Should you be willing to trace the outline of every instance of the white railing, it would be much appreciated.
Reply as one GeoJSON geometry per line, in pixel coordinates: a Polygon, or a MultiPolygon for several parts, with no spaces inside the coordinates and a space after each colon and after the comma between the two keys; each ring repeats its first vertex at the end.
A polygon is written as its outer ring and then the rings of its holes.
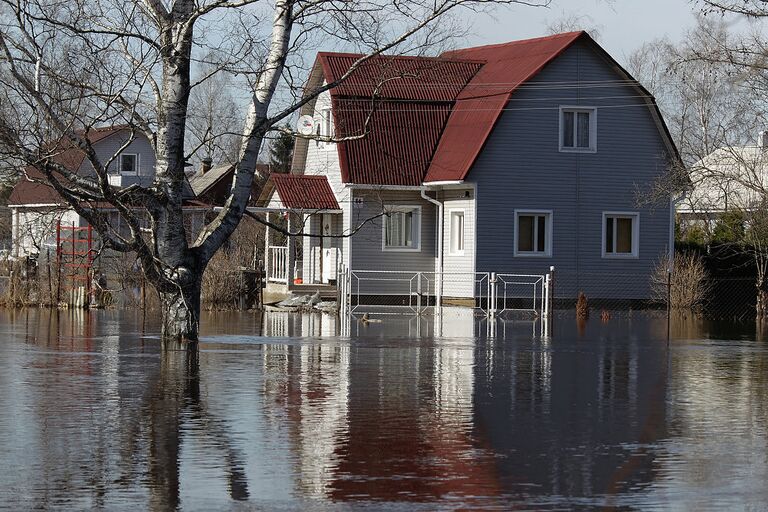
{"type": "Polygon", "coordinates": [[[288,284],[288,247],[282,246],[270,246],[268,249],[268,256],[270,259],[268,281],[288,284]]]}
{"type": "Polygon", "coordinates": [[[338,280],[342,301],[340,311],[352,313],[360,307],[374,305],[365,299],[371,297],[393,296],[405,298],[400,304],[376,304],[383,308],[406,307],[416,314],[423,314],[430,306],[441,306],[443,300],[442,293],[449,285],[460,286],[470,291],[475,308],[492,317],[513,311],[530,313],[542,317],[548,317],[551,304],[551,275],[501,274],[490,272],[442,272],[352,270],[342,267],[338,280]]]}

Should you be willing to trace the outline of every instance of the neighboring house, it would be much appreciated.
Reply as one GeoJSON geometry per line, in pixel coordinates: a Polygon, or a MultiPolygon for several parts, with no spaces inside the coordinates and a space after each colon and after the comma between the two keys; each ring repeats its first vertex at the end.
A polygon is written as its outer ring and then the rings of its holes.
{"type": "MultiPolygon", "coordinates": [[[[316,134],[341,139],[339,143],[297,139],[291,176],[271,178],[270,194],[262,197],[263,210],[270,212],[290,211],[308,233],[330,235],[355,233],[350,238],[304,238],[302,262],[294,262],[292,247],[273,247],[267,263],[272,281],[291,281],[299,272],[304,283],[334,283],[336,269],[342,264],[353,270],[447,272],[443,295],[453,297],[472,297],[476,293],[474,273],[543,274],[556,267],[556,296],[573,298],[582,290],[590,297],[640,299],[650,297],[649,278],[660,259],[671,251],[674,213],[670,200],[653,208],[637,206],[636,191],[658,179],[678,155],[652,96],[583,31],[546,37],[447,52],[436,58],[385,56],[374,57],[355,70],[347,81],[307,103],[300,114],[313,116],[316,134]]],[[[320,53],[308,79],[307,91],[336,80],[361,56],[352,54],[320,53]]],[[[400,294],[409,290],[383,281],[366,283],[365,294],[400,294]]]]}
{"type": "Polygon", "coordinates": [[[768,132],[761,132],[758,137],[758,144],[751,146],[730,146],[717,149],[690,167],[691,188],[677,206],[678,216],[683,226],[709,224],[711,228],[723,212],[738,211],[745,212],[758,207],[764,207],[764,202],[768,188],[768,132]]]}
{"type": "MultiPolygon", "coordinates": [[[[204,160],[199,171],[189,176],[189,183],[197,200],[213,206],[222,206],[231,193],[231,188],[234,177],[235,166],[231,164],[224,164],[212,167],[211,162],[204,160]]],[[[270,172],[270,164],[257,164],[252,187],[253,200],[258,197],[262,187],[270,172]]]]}
{"type": "MultiPolygon", "coordinates": [[[[12,217],[12,250],[15,257],[33,257],[43,252],[50,251],[54,254],[57,247],[57,228],[59,224],[69,227],[87,227],[87,222],[79,216],[46,181],[41,172],[32,167],[28,167],[13,189],[8,202],[12,217]]],[[[155,159],[154,152],[148,139],[142,133],[136,133],[133,140],[124,149],[120,150],[131,138],[130,130],[125,125],[91,129],[87,135],[101,162],[111,161],[109,168],[109,181],[113,186],[124,187],[134,184],[150,185],[154,177],[155,159]]],[[[83,152],[69,144],[60,143],[61,148],[54,157],[59,164],[82,175],[91,175],[95,172],[83,152]]],[[[188,200],[185,206],[190,236],[201,229],[207,205],[188,200]]],[[[125,229],[119,225],[119,216],[115,210],[105,205],[103,209],[114,216],[109,220],[114,228],[125,229]]],[[[189,188],[186,195],[192,200],[192,192],[189,188]]]]}

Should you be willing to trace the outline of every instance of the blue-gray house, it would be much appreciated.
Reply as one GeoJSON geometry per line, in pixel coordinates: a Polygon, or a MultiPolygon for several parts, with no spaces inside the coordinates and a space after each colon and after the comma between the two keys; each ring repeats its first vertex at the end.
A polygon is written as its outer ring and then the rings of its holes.
{"type": "MultiPolygon", "coordinates": [[[[332,236],[304,238],[300,262],[290,240],[286,246],[268,244],[268,269],[272,282],[333,283],[341,265],[354,271],[445,273],[443,296],[470,297],[476,293],[476,273],[543,274],[556,267],[558,297],[575,297],[579,290],[594,298],[648,299],[650,275],[673,244],[673,211],[670,201],[640,207],[637,194],[664,173],[677,153],[653,97],[583,31],[553,36],[446,52],[438,57],[378,56],[359,65],[348,79],[305,105],[302,113],[316,138],[297,141],[292,176],[271,183],[263,203],[268,212],[293,211],[306,232],[332,236]]],[[[308,80],[307,91],[339,79],[361,56],[352,54],[320,53],[308,80]]],[[[401,292],[391,281],[367,281],[367,293],[384,294],[401,292]]]]}

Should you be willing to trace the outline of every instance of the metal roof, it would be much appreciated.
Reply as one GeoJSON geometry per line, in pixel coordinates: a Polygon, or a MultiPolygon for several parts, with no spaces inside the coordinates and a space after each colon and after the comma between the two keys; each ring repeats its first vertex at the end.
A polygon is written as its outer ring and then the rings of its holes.
{"type": "MultiPolygon", "coordinates": [[[[477,157],[511,96],[520,85],[534,76],[545,66],[581,37],[590,37],[584,32],[571,32],[551,36],[447,52],[437,58],[394,56],[376,56],[359,65],[344,82],[330,90],[337,136],[347,137],[365,134],[361,139],[338,143],[342,179],[347,183],[393,185],[419,185],[426,182],[463,180],[477,157]]],[[[319,53],[318,61],[327,83],[338,80],[363,56],[354,54],[319,53]]]]}
{"type": "Polygon", "coordinates": [[[275,186],[278,195],[285,208],[305,210],[336,210],[340,209],[326,176],[322,175],[302,175],[280,174],[273,173],[270,177],[275,186]]]}
{"type": "MultiPolygon", "coordinates": [[[[361,64],[338,86],[330,89],[336,136],[342,138],[358,138],[338,143],[342,176],[345,182],[358,184],[421,185],[456,97],[483,63],[453,59],[395,56],[376,56],[361,64]]],[[[322,67],[326,82],[331,83],[343,76],[362,56],[350,54],[320,53],[317,60],[322,67]]]]}
{"type": "Polygon", "coordinates": [[[486,63],[459,95],[454,109],[447,123],[425,178],[424,182],[463,180],[477,157],[511,96],[519,86],[531,78],[578,39],[587,34],[584,32],[572,32],[545,37],[445,52],[446,57],[484,60],[486,63]]]}

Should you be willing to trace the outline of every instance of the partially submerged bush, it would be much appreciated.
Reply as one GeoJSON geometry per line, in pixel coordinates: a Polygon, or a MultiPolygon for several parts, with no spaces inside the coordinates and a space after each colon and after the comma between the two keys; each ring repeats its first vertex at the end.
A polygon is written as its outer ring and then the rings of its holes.
{"type": "Polygon", "coordinates": [[[711,286],[708,273],[703,262],[699,256],[694,254],[675,254],[672,274],[668,277],[669,261],[666,257],[659,261],[652,277],[651,284],[654,299],[667,305],[668,296],[671,309],[698,311],[705,305],[711,291],[711,286]]]}

